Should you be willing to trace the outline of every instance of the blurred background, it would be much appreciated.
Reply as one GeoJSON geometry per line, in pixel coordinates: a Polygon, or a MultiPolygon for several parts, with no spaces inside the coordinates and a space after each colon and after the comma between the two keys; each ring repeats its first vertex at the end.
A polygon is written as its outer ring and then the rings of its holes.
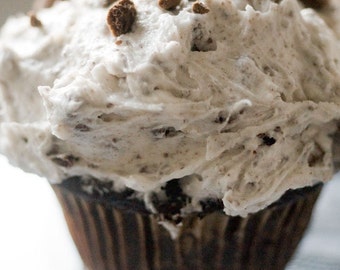
{"type": "MultiPolygon", "coordinates": [[[[5,157],[0,155],[0,269],[9,270],[84,270],[83,266],[66,227],[61,210],[51,189],[46,180],[30,174],[25,173],[20,170],[9,165],[5,157]]],[[[286,270],[340,270],[340,175],[338,174],[324,189],[313,217],[313,221],[308,232],[300,246],[298,252],[286,270]]],[[[0,0],[0,26],[4,23],[6,17],[28,11],[31,5],[31,1],[0,0]]]]}

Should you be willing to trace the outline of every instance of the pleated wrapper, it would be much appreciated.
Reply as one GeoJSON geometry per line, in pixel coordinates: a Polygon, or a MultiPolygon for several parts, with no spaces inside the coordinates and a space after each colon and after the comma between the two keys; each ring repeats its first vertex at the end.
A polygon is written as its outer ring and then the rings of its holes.
{"type": "Polygon", "coordinates": [[[314,205],[323,186],[319,184],[314,186],[288,192],[278,201],[260,212],[249,215],[245,218],[228,216],[219,209],[205,213],[195,213],[184,218],[177,238],[173,239],[165,228],[159,224],[160,219],[158,215],[151,214],[134,202],[123,204],[117,203],[114,198],[106,199],[94,198],[82,192],[76,192],[63,185],[54,185],[53,188],[62,207],[68,227],[82,259],[89,270],[227,270],[270,270],[283,269],[294,253],[309,223],[314,205]]]}

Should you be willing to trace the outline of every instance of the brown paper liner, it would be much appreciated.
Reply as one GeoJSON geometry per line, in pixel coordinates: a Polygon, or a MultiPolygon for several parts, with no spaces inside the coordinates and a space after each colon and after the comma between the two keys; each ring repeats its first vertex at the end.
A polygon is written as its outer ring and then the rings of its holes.
{"type": "Polygon", "coordinates": [[[204,216],[194,215],[184,218],[182,228],[178,239],[172,240],[167,230],[160,226],[156,216],[139,211],[131,212],[119,209],[108,202],[97,200],[92,200],[88,197],[77,194],[64,187],[56,185],[53,187],[62,206],[69,229],[85,265],[91,270],[205,270],[235,269],[264,270],[284,269],[301,239],[310,219],[313,207],[321,189],[321,185],[290,192],[277,203],[255,214],[250,215],[246,218],[226,216],[223,212],[217,211],[204,216]]]}

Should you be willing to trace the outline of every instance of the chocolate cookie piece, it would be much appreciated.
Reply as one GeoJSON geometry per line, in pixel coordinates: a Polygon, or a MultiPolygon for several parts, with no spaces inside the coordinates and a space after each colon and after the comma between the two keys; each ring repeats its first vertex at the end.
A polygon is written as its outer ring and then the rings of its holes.
{"type": "Polygon", "coordinates": [[[107,18],[107,23],[113,35],[118,37],[119,36],[123,34],[125,34],[131,31],[132,26],[135,21],[137,13],[133,2],[129,0],[121,0],[117,2],[116,2],[109,11],[107,18]]]}
{"type": "Polygon", "coordinates": [[[193,4],[192,8],[194,13],[199,14],[205,14],[209,12],[210,11],[204,4],[197,1],[193,4]]]}

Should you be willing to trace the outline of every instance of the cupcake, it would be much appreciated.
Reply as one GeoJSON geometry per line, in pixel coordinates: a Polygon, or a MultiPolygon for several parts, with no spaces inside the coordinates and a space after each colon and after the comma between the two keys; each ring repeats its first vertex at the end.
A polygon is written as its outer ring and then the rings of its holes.
{"type": "Polygon", "coordinates": [[[210,0],[198,2],[182,1],[121,0],[116,1],[73,0],[69,1],[51,1],[41,5],[28,15],[9,19],[2,29],[0,39],[0,150],[15,165],[45,177],[49,180],[62,206],[69,229],[85,264],[90,269],[284,269],[304,233],[323,183],[331,178],[338,160],[337,153],[340,117],[340,78],[339,47],[336,18],[337,10],[324,5],[333,5],[322,1],[318,9],[306,8],[308,1],[301,3],[294,0],[270,1],[240,1],[210,0]]]}

